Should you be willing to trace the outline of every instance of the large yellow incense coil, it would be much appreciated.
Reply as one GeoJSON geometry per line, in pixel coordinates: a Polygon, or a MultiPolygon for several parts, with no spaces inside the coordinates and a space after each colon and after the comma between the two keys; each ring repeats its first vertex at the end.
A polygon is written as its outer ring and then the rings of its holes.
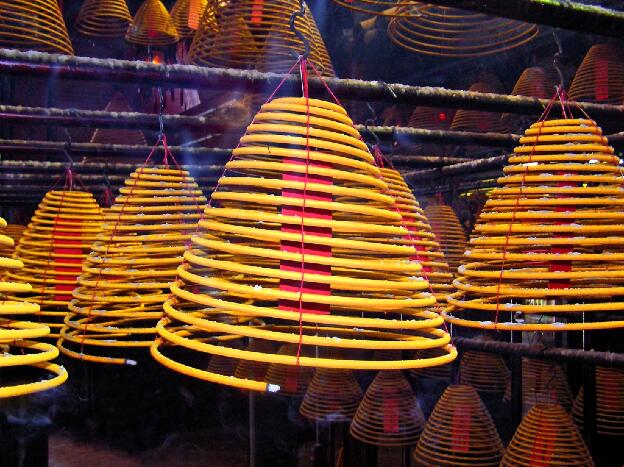
{"type": "MultiPolygon", "coordinates": [[[[2,376],[0,383],[0,399],[10,397],[25,395],[49,389],[61,385],[67,378],[66,369],[50,362],[58,356],[58,350],[52,344],[37,342],[32,339],[39,339],[47,336],[51,329],[43,324],[26,321],[22,319],[24,315],[35,315],[39,310],[39,305],[32,303],[7,299],[5,295],[10,294],[29,293],[32,287],[27,283],[5,281],[0,278],[0,347],[2,354],[0,361],[0,369],[2,376]],[[19,383],[12,384],[13,378],[13,371],[18,370],[26,366],[37,368],[46,373],[50,373],[53,377],[33,382],[24,382],[22,376],[19,383]]],[[[23,263],[17,259],[11,259],[0,256],[0,277],[4,276],[7,271],[15,271],[23,268],[23,263]]],[[[4,219],[0,218],[0,252],[5,248],[10,250],[13,245],[13,239],[4,234],[7,225],[4,219]]]]}
{"type": "Polygon", "coordinates": [[[414,452],[415,465],[431,467],[444,466],[472,466],[493,467],[498,466],[504,452],[501,440],[491,417],[476,391],[472,387],[463,385],[452,385],[447,388],[437,403],[425,426],[414,452]]]}
{"type": "Polygon", "coordinates": [[[140,7],[134,16],[126,32],[125,39],[132,44],[147,46],[166,46],[175,44],[180,38],[172,19],[166,8],[160,0],[145,0],[140,7]]]}
{"type": "MultiPolygon", "coordinates": [[[[230,2],[217,9],[216,20],[209,13],[203,16],[189,51],[189,60],[191,64],[245,69],[255,69],[266,72],[287,73],[291,68],[296,54],[304,53],[303,42],[290,30],[289,20],[292,13],[299,10],[299,2],[295,0],[242,0],[235,2],[230,2]]],[[[307,7],[304,17],[296,17],[297,28],[310,42],[310,54],[308,58],[324,76],[334,76],[334,70],[328,53],[313,16],[307,7]]]]}
{"type": "Polygon", "coordinates": [[[371,384],[358,408],[350,426],[350,432],[353,437],[365,443],[381,446],[406,446],[415,444],[419,437],[425,425],[425,419],[412,388],[400,371],[380,371],[371,384]]]}
{"type": "Polygon", "coordinates": [[[262,391],[272,389],[263,381],[222,377],[175,361],[160,351],[163,341],[204,353],[258,362],[340,369],[405,369],[446,364],[457,356],[447,333],[438,327],[441,323],[428,282],[421,277],[422,265],[408,260],[417,252],[413,246],[387,241],[408,235],[406,229],[374,161],[342,107],[321,100],[309,99],[309,116],[305,98],[281,98],[264,105],[235,149],[201,222],[199,234],[192,238],[193,247],[185,252],[185,263],[178,268],[180,280],[171,286],[173,297],[164,304],[167,318],[158,325],[160,337],[152,348],[152,355],[162,363],[178,371],[213,382],[262,391]],[[207,335],[228,335],[302,346],[301,357],[235,349],[187,336],[196,330],[207,335]],[[441,348],[445,354],[434,358],[399,360],[367,360],[355,350],[410,350],[441,348]],[[339,358],[326,358],[327,351],[340,349],[353,353],[339,358]],[[241,322],[246,316],[265,321],[265,326],[241,322]],[[183,312],[184,307],[202,307],[195,315],[183,312]],[[192,325],[182,333],[177,330],[181,325],[192,325]]]}
{"type": "Polygon", "coordinates": [[[315,372],[302,401],[299,411],[302,415],[310,420],[322,422],[343,422],[350,421],[355,414],[362,397],[362,391],[351,371],[319,368],[315,372]]]}
{"type": "Polygon", "coordinates": [[[449,308],[445,313],[448,321],[458,325],[493,330],[552,331],[593,330],[624,327],[624,320],[609,317],[624,311],[624,236],[621,207],[624,203],[623,180],[618,160],[594,121],[583,119],[549,120],[532,125],[525,133],[498,182],[500,186],[492,191],[475,227],[458,278],[453,282],[458,292],[448,297],[449,308]]]}
{"type": "MultiPolygon", "coordinates": [[[[624,437],[624,372],[620,369],[596,367],[596,430],[598,434],[613,437],[624,437]]],[[[584,430],[584,389],[582,386],[573,404],[572,412],[573,418],[580,430],[584,430]]]]}
{"type": "MultiPolygon", "coordinates": [[[[143,132],[137,129],[133,130],[116,129],[108,128],[99,128],[94,131],[90,141],[91,143],[106,144],[133,145],[147,145],[143,132]]],[[[133,112],[124,95],[120,92],[116,92],[104,110],[108,112],[133,112]]]]}
{"type": "Polygon", "coordinates": [[[168,294],[169,283],[175,280],[177,267],[191,235],[195,230],[206,200],[197,184],[187,171],[176,168],[142,167],[133,172],[120,190],[120,194],[106,214],[103,231],[98,234],[84,263],[69,309],[58,345],[63,353],[75,358],[102,363],[128,364],[127,353],[129,348],[149,347],[156,333],[155,325],[162,316],[162,306],[168,294]]]}
{"type": "Polygon", "coordinates": [[[603,103],[621,104],[624,97],[624,56],[619,45],[609,44],[599,44],[592,46],[584,58],[575,75],[570,87],[569,97],[576,100],[603,103]]]}
{"type": "Polygon", "coordinates": [[[518,428],[506,450],[505,454],[500,465],[502,467],[538,467],[565,466],[590,467],[595,465],[582,437],[570,417],[560,405],[554,404],[538,404],[529,411],[518,428]]]}
{"type": "Polygon", "coordinates": [[[85,0],[80,9],[75,22],[76,29],[86,36],[101,38],[115,38],[124,36],[132,19],[131,15],[125,0],[85,0]]]}
{"type": "Polygon", "coordinates": [[[464,253],[468,245],[465,233],[455,213],[451,207],[447,205],[434,203],[427,206],[424,211],[425,215],[428,220],[440,246],[447,262],[450,267],[453,274],[457,273],[457,269],[461,264],[464,253]]]}
{"type": "Polygon", "coordinates": [[[171,17],[174,25],[181,39],[185,39],[192,38],[199,26],[200,19],[202,18],[202,14],[205,14],[206,8],[212,8],[207,14],[212,18],[215,18],[216,8],[216,0],[177,0],[171,9],[171,17]]]}
{"type": "Polygon", "coordinates": [[[34,50],[51,53],[57,53],[73,55],[73,49],[63,17],[57,0],[1,0],[0,5],[0,47],[24,50],[34,50]]]}
{"type": "Polygon", "coordinates": [[[460,379],[461,383],[471,386],[480,392],[504,394],[510,379],[509,371],[501,355],[476,351],[467,351],[463,355],[460,361],[460,379]]]}
{"type": "Polygon", "coordinates": [[[24,268],[10,273],[8,279],[20,282],[29,282],[32,286],[32,291],[24,296],[30,301],[39,305],[40,309],[32,319],[49,327],[51,331],[48,337],[58,337],[63,320],[68,311],[67,306],[71,298],[71,292],[76,285],[82,262],[90,250],[91,245],[102,228],[102,212],[95,199],[90,193],[62,190],[53,190],[47,193],[35,212],[14,253],[14,258],[19,258],[24,264],[24,268]]]}
{"type": "Polygon", "coordinates": [[[20,239],[21,238],[26,227],[22,225],[16,224],[7,224],[4,228],[0,227],[0,234],[4,235],[11,238],[13,242],[7,242],[0,244],[0,255],[7,257],[11,257],[14,250],[20,239]]]}

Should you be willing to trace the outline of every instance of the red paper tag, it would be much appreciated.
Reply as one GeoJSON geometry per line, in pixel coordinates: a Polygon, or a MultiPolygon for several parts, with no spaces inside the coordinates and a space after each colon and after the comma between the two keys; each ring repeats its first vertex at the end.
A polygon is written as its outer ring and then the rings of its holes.
{"type": "MultiPolygon", "coordinates": [[[[63,292],[70,292],[65,294],[55,294],[54,301],[69,301],[71,298],[71,292],[75,288],[75,282],[82,271],[81,267],[82,257],[77,258],[63,258],[58,260],[65,264],[69,263],[78,265],[76,267],[68,266],[55,266],[54,271],[59,274],[55,274],[55,281],[73,281],[74,284],[55,284],[54,291],[63,292]]],[[[82,252],[81,244],[81,232],[59,232],[56,230],[69,225],[73,227],[80,227],[81,220],[69,219],[60,220],[57,216],[53,230],[65,237],[76,237],[78,240],[58,239],[53,239],[53,251],[55,255],[80,255],[82,252]]]]}
{"type": "Polygon", "coordinates": [[[603,101],[609,99],[609,61],[599,57],[595,64],[595,77],[594,75],[595,83],[595,97],[597,101],[603,101]]]}
{"type": "Polygon", "coordinates": [[[200,6],[201,0],[190,0],[189,10],[189,14],[187,24],[190,29],[197,30],[199,27],[200,16],[202,12],[200,10],[200,6]]]}
{"type": "Polygon", "coordinates": [[[251,9],[251,24],[262,24],[263,14],[264,0],[254,0],[251,9]]]}
{"type": "Polygon", "coordinates": [[[383,427],[384,433],[399,433],[399,405],[395,388],[391,387],[384,387],[383,391],[384,395],[383,404],[383,427]]]}
{"type": "MultiPolygon", "coordinates": [[[[534,440],[533,447],[531,451],[531,465],[550,465],[553,457],[553,449],[555,441],[554,437],[536,436],[534,440]]],[[[557,427],[552,424],[549,420],[540,420],[538,426],[537,433],[540,434],[555,431],[557,427]]]]}
{"type": "Polygon", "coordinates": [[[288,365],[286,371],[287,371],[286,376],[284,387],[284,391],[291,393],[295,393],[298,387],[299,369],[301,367],[288,365]]]}
{"type": "Polygon", "coordinates": [[[456,406],[453,411],[452,415],[451,430],[452,436],[451,440],[452,450],[456,452],[470,452],[471,416],[471,408],[467,406],[456,406]]]}

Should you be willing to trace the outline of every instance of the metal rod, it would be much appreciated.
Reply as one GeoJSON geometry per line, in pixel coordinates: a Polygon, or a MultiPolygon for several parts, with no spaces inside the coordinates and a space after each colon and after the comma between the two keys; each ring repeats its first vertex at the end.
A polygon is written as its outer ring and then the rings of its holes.
{"type": "Polygon", "coordinates": [[[389,159],[395,166],[418,165],[447,165],[470,161],[468,159],[460,157],[436,156],[394,156],[389,159]]]}
{"type": "Polygon", "coordinates": [[[403,177],[409,180],[419,180],[452,176],[465,174],[476,173],[484,171],[503,167],[507,161],[508,155],[497,156],[449,165],[439,168],[404,172],[403,177]]]}

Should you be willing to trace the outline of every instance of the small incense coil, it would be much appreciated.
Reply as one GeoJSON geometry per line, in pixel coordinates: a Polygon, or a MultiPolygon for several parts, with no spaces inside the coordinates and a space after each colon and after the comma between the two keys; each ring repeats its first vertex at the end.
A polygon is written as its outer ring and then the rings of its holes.
{"type": "Polygon", "coordinates": [[[560,405],[552,404],[538,404],[529,411],[518,428],[506,450],[505,454],[500,465],[502,467],[535,467],[566,466],[589,467],[595,465],[584,441],[570,417],[560,405]]]}
{"type": "Polygon", "coordinates": [[[78,31],[87,36],[101,38],[116,38],[124,36],[132,19],[125,0],[85,0],[80,9],[74,25],[78,31]]]}
{"type": "Polygon", "coordinates": [[[447,262],[450,267],[454,275],[457,271],[457,268],[461,265],[464,253],[468,246],[466,235],[455,213],[451,207],[443,204],[434,203],[427,206],[424,211],[426,216],[437,239],[447,262]]]}
{"type": "Polygon", "coordinates": [[[120,190],[120,194],[106,214],[104,228],[97,236],[83,265],[83,272],[73,293],[74,298],[69,304],[70,313],[65,319],[58,346],[63,353],[74,358],[100,363],[125,364],[133,362],[116,356],[125,349],[151,346],[156,333],[155,325],[162,316],[162,305],[168,295],[169,283],[176,279],[176,270],[191,234],[195,232],[206,200],[194,179],[184,169],[140,167],[131,174],[120,190]]]}
{"type": "MultiPolygon", "coordinates": [[[[247,360],[239,360],[234,375],[235,378],[249,379],[259,381],[261,381],[265,379],[269,367],[269,363],[247,360]]],[[[269,342],[260,340],[253,340],[247,347],[245,350],[251,352],[271,353],[274,349],[273,345],[269,342]]]]}
{"type": "MultiPolygon", "coordinates": [[[[2,353],[0,360],[0,368],[2,375],[0,382],[0,399],[5,398],[25,395],[53,388],[65,382],[68,376],[66,370],[60,366],[50,362],[58,356],[58,349],[51,344],[38,342],[32,339],[39,339],[49,336],[50,328],[43,324],[21,320],[23,315],[34,315],[38,313],[39,305],[19,300],[7,300],[4,294],[12,294],[30,293],[32,289],[29,284],[18,282],[10,282],[0,279],[0,336],[0,349],[2,353]],[[26,366],[37,368],[53,375],[52,378],[31,382],[25,382],[20,378],[19,383],[11,384],[12,379],[12,371],[17,368],[19,370],[26,366]]],[[[4,276],[8,271],[16,271],[23,267],[22,261],[0,256],[0,277],[4,276]]],[[[0,217],[0,252],[13,247],[13,239],[5,234],[8,229],[5,220],[0,217]]]]}
{"type": "Polygon", "coordinates": [[[450,307],[443,313],[448,321],[457,325],[490,330],[523,331],[550,331],[593,330],[624,327],[624,320],[617,318],[624,308],[622,301],[624,294],[624,238],[622,232],[623,179],[620,172],[619,161],[595,122],[585,119],[560,119],[536,123],[528,129],[504,169],[504,176],[498,179],[499,187],[492,190],[471,237],[471,246],[454,284],[458,291],[446,298],[450,307]]]}
{"type": "Polygon", "coordinates": [[[6,242],[0,245],[0,256],[11,257],[14,250],[20,239],[21,238],[26,227],[22,225],[16,224],[5,224],[7,225],[3,228],[0,227],[0,234],[11,238],[13,241],[9,246],[9,242],[6,242]]]}
{"type": "MultiPolygon", "coordinates": [[[[596,430],[598,434],[610,437],[624,437],[624,371],[614,368],[596,367],[596,430]]],[[[573,404],[572,413],[573,419],[580,430],[584,431],[584,389],[582,386],[573,404]]]]}
{"type": "MultiPolygon", "coordinates": [[[[302,53],[304,49],[302,41],[290,30],[289,19],[292,13],[299,10],[299,2],[295,0],[241,0],[236,2],[230,2],[217,9],[215,29],[215,18],[210,15],[203,16],[189,51],[189,62],[197,65],[244,69],[254,69],[265,72],[286,73],[291,69],[296,54],[302,53]]],[[[334,70],[326,48],[310,10],[306,8],[304,17],[296,17],[296,28],[310,41],[310,53],[308,60],[313,63],[320,73],[326,76],[334,76],[334,70]]]]}
{"type": "MultiPolygon", "coordinates": [[[[526,44],[535,38],[539,32],[538,27],[534,24],[481,14],[454,8],[412,1],[411,4],[402,4],[396,7],[394,15],[388,25],[388,35],[392,42],[414,53],[452,58],[482,57],[513,49],[526,44]]],[[[347,0],[333,0],[343,3],[347,0]]]]}
{"type": "MultiPolygon", "coordinates": [[[[452,120],[453,112],[447,109],[443,109],[423,106],[419,106],[414,109],[408,121],[408,126],[414,128],[445,131],[450,129],[450,124],[452,120]]],[[[414,146],[414,153],[417,154],[445,156],[451,154],[455,146],[436,143],[427,143],[423,142],[414,146]]]]}
{"type": "MultiPolygon", "coordinates": [[[[554,86],[550,81],[544,69],[540,67],[529,67],[522,72],[512,91],[512,95],[541,98],[542,99],[550,99],[554,93],[554,86]]],[[[520,125],[521,119],[518,115],[506,113],[501,116],[501,120],[504,126],[506,131],[511,131],[512,127],[520,125]]]]}
{"type": "MultiPolygon", "coordinates": [[[[99,128],[94,131],[90,141],[91,143],[106,144],[133,145],[148,145],[142,131],[138,130],[111,129],[107,128],[103,129],[99,128]]],[[[108,112],[133,112],[124,95],[120,92],[116,92],[104,110],[108,112]]]]}
{"type": "MultiPolygon", "coordinates": [[[[450,381],[452,374],[452,367],[450,363],[443,365],[410,370],[410,374],[415,377],[418,377],[450,381]]],[[[435,349],[430,350],[415,351],[414,358],[425,358],[432,355],[434,356],[438,356],[442,355],[441,351],[435,349]]]]}
{"type": "Polygon", "coordinates": [[[471,386],[480,392],[504,394],[510,381],[510,373],[501,355],[476,351],[467,351],[463,355],[460,361],[460,379],[461,383],[471,386]]]}
{"type": "Polygon", "coordinates": [[[624,97],[624,57],[619,46],[607,43],[594,45],[590,49],[577,70],[570,87],[569,97],[575,100],[609,104],[621,104],[624,97]]]}
{"type": "Polygon", "coordinates": [[[216,0],[199,0],[177,0],[173,6],[170,13],[175,27],[181,39],[188,39],[193,37],[199,26],[200,21],[207,8],[212,8],[207,14],[211,15],[210,18],[215,18],[216,4],[216,0]]]}
{"type": "MultiPolygon", "coordinates": [[[[523,404],[529,408],[539,404],[543,404],[558,403],[568,411],[572,407],[573,399],[571,391],[565,374],[561,366],[555,362],[532,359],[522,359],[522,392],[523,404]]],[[[504,399],[509,400],[511,396],[511,383],[509,383],[507,391],[504,399]]]]}
{"type": "Polygon", "coordinates": [[[73,49],[63,17],[57,0],[0,0],[0,17],[2,21],[0,25],[0,47],[24,50],[35,50],[43,52],[73,55],[73,49]]]}
{"type": "Polygon", "coordinates": [[[299,410],[300,414],[310,420],[321,422],[346,422],[351,420],[355,415],[363,395],[360,387],[351,371],[320,368],[316,370],[305,394],[299,410]]]}
{"type": "MultiPolygon", "coordinates": [[[[266,381],[270,384],[274,384],[280,387],[280,394],[288,396],[300,397],[304,395],[311,380],[312,380],[314,373],[312,369],[307,367],[282,365],[273,363],[269,367],[266,374],[266,381]]],[[[296,355],[298,351],[298,345],[286,344],[279,349],[278,354],[285,355],[296,355]]]]}
{"type": "Polygon", "coordinates": [[[165,46],[172,45],[178,42],[180,38],[172,19],[167,10],[160,0],[145,0],[140,7],[134,16],[126,32],[125,39],[129,42],[133,44],[145,46],[165,46]]]}
{"type": "Polygon", "coordinates": [[[448,387],[436,404],[422,433],[414,452],[415,465],[431,467],[440,466],[470,466],[497,467],[503,456],[504,450],[502,442],[490,415],[474,388],[463,385],[453,385],[448,387]]]}
{"type": "MultiPolygon", "coordinates": [[[[461,109],[455,113],[450,129],[454,131],[485,132],[503,132],[505,129],[500,120],[502,114],[495,112],[491,112],[475,110],[461,109]]],[[[470,86],[469,91],[483,93],[492,93],[496,92],[494,87],[484,82],[477,82],[470,86]]]]}
{"type": "MultiPolygon", "coordinates": [[[[53,190],[47,193],[35,212],[13,255],[24,263],[23,269],[9,273],[8,278],[18,282],[30,282],[33,290],[25,296],[28,300],[39,305],[40,309],[32,319],[48,326],[51,330],[49,337],[58,337],[62,322],[68,311],[67,306],[71,298],[71,292],[77,284],[77,279],[80,274],[82,262],[90,250],[91,245],[102,228],[102,212],[94,198],[89,192],[53,190]]],[[[20,299],[9,295],[12,300],[20,299]]]]}
{"type": "Polygon", "coordinates": [[[359,406],[350,426],[350,435],[364,443],[380,446],[404,446],[416,444],[426,422],[415,395],[410,385],[400,371],[380,371],[369,387],[362,401],[359,406]]]}

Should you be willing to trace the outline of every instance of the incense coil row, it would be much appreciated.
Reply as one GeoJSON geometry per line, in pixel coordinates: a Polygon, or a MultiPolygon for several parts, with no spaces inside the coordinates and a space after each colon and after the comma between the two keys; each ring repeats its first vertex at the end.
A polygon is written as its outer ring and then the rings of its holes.
{"type": "Polygon", "coordinates": [[[134,16],[131,23],[126,32],[125,39],[132,44],[147,46],[165,46],[172,45],[178,42],[180,38],[172,19],[166,8],[160,0],[145,0],[140,7],[134,16]]]}
{"type": "Polygon", "coordinates": [[[435,203],[437,204],[429,204],[424,211],[425,215],[428,220],[440,246],[447,262],[454,275],[457,271],[457,268],[461,265],[464,253],[468,245],[465,232],[461,226],[456,214],[450,206],[435,203]]]}
{"type": "MultiPolygon", "coordinates": [[[[403,369],[442,364],[453,360],[456,354],[447,333],[437,328],[441,323],[438,314],[430,308],[436,303],[426,280],[420,278],[421,266],[407,260],[416,253],[414,247],[376,240],[406,236],[392,198],[384,193],[387,189],[374,160],[342,107],[316,99],[281,98],[264,105],[237,146],[202,221],[198,235],[193,237],[193,248],[185,252],[186,263],[178,268],[180,280],[171,286],[174,297],[165,303],[166,318],[158,329],[163,340],[210,354],[269,363],[340,369],[403,369]],[[302,345],[302,357],[243,351],[185,338],[175,330],[182,322],[208,334],[235,335],[261,340],[302,345]],[[428,348],[444,348],[445,356],[422,360],[370,361],[356,355],[346,358],[325,358],[323,350],[412,350],[428,348]],[[190,316],[179,308],[190,305],[202,307],[203,316],[190,316]],[[246,316],[265,321],[266,325],[240,325],[235,322],[246,316]],[[319,346],[321,356],[309,357],[305,350],[319,346]],[[225,316],[232,324],[220,321],[225,316]]],[[[185,372],[206,380],[257,390],[269,390],[266,382],[225,378],[197,369],[183,368],[185,372]]],[[[153,356],[166,365],[176,366],[159,352],[160,341],[152,349],[153,356]]]]}
{"type": "Polygon", "coordinates": [[[87,36],[103,38],[115,38],[124,36],[132,19],[131,15],[125,0],[85,0],[80,9],[74,24],[78,31],[87,36]]]}
{"type": "Polygon", "coordinates": [[[624,294],[624,243],[621,207],[624,203],[623,182],[618,159],[595,123],[585,118],[542,121],[531,126],[525,133],[498,182],[501,186],[492,190],[471,238],[471,249],[466,252],[465,261],[454,284],[458,291],[447,298],[451,307],[445,312],[448,321],[463,326],[494,330],[557,331],[603,329],[624,327],[624,320],[608,319],[609,314],[620,314],[624,308],[621,298],[624,294]]]}
{"type": "Polygon", "coordinates": [[[510,382],[510,374],[504,360],[501,355],[476,351],[466,351],[463,355],[460,361],[460,379],[461,383],[471,386],[480,392],[504,394],[507,387],[510,382]]]}
{"type": "Polygon", "coordinates": [[[74,358],[102,363],[128,364],[126,357],[116,357],[113,349],[149,347],[156,334],[155,325],[162,316],[162,305],[168,294],[169,283],[176,279],[176,269],[191,235],[195,230],[206,200],[197,184],[187,171],[165,167],[141,167],[134,171],[126,181],[114,203],[107,211],[102,231],[98,234],[84,263],[67,315],[58,345],[63,353],[74,358]]]}
{"type": "Polygon", "coordinates": [[[351,371],[345,370],[318,368],[314,373],[299,409],[300,414],[310,420],[321,422],[346,422],[351,420],[355,415],[363,395],[360,387],[351,371]]]}
{"type": "Polygon", "coordinates": [[[578,69],[571,83],[569,95],[574,100],[604,103],[621,104],[624,97],[624,57],[618,45],[610,44],[598,44],[591,47],[578,69]]]}
{"type": "MultiPolygon", "coordinates": [[[[58,356],[58,350],[51,344],[37,342],[33,340],[45,337],[50,333],[50,328],[43,324],[22,320],[23,315],[35,315],[39,310],[39,305],[19,300],[6,299],[6,295],[28,293],[32,290],[30,284],[19,282],[10,282],[0,279],[0,349],[2,353],[0,360],[0,370],[2,370],[2,379],[0,383],[0,398],[20,396],[46,390],[61,385],[67,378],[66,369],[50,362],[58,356]],[[20,377],[20,383],[10,384],[12,380],[12,370],[24,366],[34,367],[52,375],[52,378],[31,382],[23,382],[20,377]]],[[[15,271],[23,268],[23,264],[20,260],[0,257],[0,277],[4,276],[7,271],[15,271]]],[[[0,233],[0,249],[11,249],[14,241],[8,236],[0,233]]],[[[5,229],[7,225],[4,219],[0,218],[0,229],[5,229]]]]}
{"type": "Polygon", "coordinates": [[[58,4],[56,0],[17,0],[7,1],[0,1],[0,18],[2,18],[2,26],[0,30],[0,47],[24,50],[34,50],[51,53],[59,53],[73,55],[73,49],[63,17],[58,4]]]}
{"type": "Polygon", "coordinates": [[[51,331],[49,337],[58,337],[63,319],[67,313],[67,306],[81,270],[81,263],[90,250],[91,245],[102,228],[102,212],[94,198],[90,193],[62,190],[53,190],[47,193],[35,212],[13,255],[24,263],[24,268],[10,273],[7,278],[20,282],[29,282],[32,286],[32,292],[27,295],[28,299],[41,307],[34,319],[50,327],[51,331]]]}
{"type": "Polygon", "coordinates": [[[190,23],[196,21],[198,26],[203,14],[208,14],[211,18],[215,18],[216,4],[216,0],[188,0],[177,0],[171,9],[170,14],[174,25],[181,39],[193,38],[197,28],[191,28],[190,23]],[[211,10],[206,12],[207,7],[211,10]]]}

